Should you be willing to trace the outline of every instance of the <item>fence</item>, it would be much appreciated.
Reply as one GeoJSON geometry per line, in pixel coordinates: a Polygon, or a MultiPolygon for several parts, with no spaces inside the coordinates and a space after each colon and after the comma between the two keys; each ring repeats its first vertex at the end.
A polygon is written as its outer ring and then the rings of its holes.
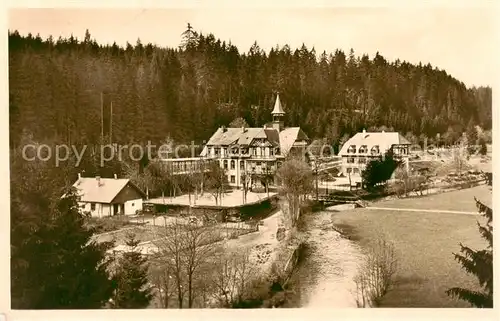
{"type": "Polygon", "coordinates": [[[251,224],[244,222],[228,222],[220,224],[221,227],[227,229],[231,229],[248,230],[252,232],[254,231],[258,231],[258,224],[251,224]]]}

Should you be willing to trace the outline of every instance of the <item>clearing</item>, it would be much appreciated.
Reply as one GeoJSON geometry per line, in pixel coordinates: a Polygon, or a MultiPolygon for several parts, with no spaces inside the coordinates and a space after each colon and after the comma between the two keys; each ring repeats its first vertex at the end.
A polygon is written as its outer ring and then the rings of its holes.
{"type": "MultiPolygon", "coordinates": [[[[476,222],[484,220],[478,216],[443,213],[430,213],[424,212],[357,209],[349,211],[332,214],[333,223],[342,229],[363,248],[371,248],[380,235],[394,243],[399,260],[399,267],[395,278],[396,286],[382,299],[381,307],[470,307],[467,303],[448,297],[445,292],[448,288],[455,286],[477,289],[478,285],[476,279],[465,272],[459,263],[455,261],[452,253],[460,251],[459,242],[474,248],[483,248],[486,244],[480,237],[476,222]]],[[[376,206],[417,209],[434,209],[464,211],[476,211],[474,196],[487,204],[491,204],[491,190],[485,185],[473,188],[414,199],[407,199],[379,202],[376,206]]]]}

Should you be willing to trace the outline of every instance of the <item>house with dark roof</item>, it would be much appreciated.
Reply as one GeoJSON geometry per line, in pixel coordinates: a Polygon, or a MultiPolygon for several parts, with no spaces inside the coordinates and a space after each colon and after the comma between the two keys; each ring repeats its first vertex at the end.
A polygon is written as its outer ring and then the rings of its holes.
{"type": "Polygon", "coordinates": [[[409,161],[409,151],[411,143],[398,132],[366,132],[364,129],[363,132],[357,133],[346,142],[342,147],[339,154],[342,158],[341,171],[344,176],[353,176],[353,179],[360,178],[362,172],[370,161],[379,157],[391,150],[395,158],[403,160],[408,167],[409,161]]]}
{"type": "Polygon", "coordinates": [[[76,190],[79,197],[79,206],[83,212],[89,212],[94,217],[101,217],[119,215],[132,215],[141,210],[143,206],[143,200],[146,196],[144,192],[128,179],[122,179],[114,178],[88,177],[81,177],[80,174],[73,186],[76,190]]]}
{"type": "Polygon", "coordinates": [[[299,150],[303,150],[309,145],[309,139],[300,127],[285,127],[283,119],[285,113],[281,104],[279,94],[277,94],[274,108],[271,113],[273,117],[273,121],[259,128],[234,128],[220,127],[212,136],[206,144],[201,154],[201,157],[215,159],[219,161],[221,167],[226,170],[228,177],[229,185],[238,187],[242,185],[242,177],[252,177],[252,184],[264,182],[257,177],[260,175],[273,175],[286,156],[299,150]]]}

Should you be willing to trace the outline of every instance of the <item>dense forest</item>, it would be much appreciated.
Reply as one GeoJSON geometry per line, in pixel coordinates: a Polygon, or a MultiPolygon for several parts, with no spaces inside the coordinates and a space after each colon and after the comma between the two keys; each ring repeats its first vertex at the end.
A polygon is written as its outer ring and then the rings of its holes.
{"type": "Polygon", "coordinates": [[[163,48],[137,40],[135,45],[128,43],[125,48],[115,45],[99,45],[88,30],[82,42],[76,38],[43,39],[32,35],[22,36],[16,31],[9,31],[10,146],[19,146],[23,135],[28,135],[37,141],[72,144],[97,144],[101,136],[101,105],[103,109],[103,135],[116,143],[158,143],[169,137],[179,142],[208,140],[215,129],[241,116],[252,126],[261,126],[270,120],[275,94],[279,90],[286,114],[285,121],[287,125],[301,126],[311,138],[325,138],[334,145],[344,134],[351,134],[361,129],[385,126],[412,136],[435,138],[438,133],[454,136],[466,130],[467,126],[477,125],[490,130],[492,119],[492,93],[489,87],[467,88],[463,83],[429,64],[414,65],[400,60],[389,62],[379,52],[372,58],[366,55],[356,56],[354,51],[317,54],[314,48],[291,48],[287,45],[264,52],[255,41],[246,54],[230,43],[217,39],[214,35],[198,33],[190,26],[181,36],[179,48],[163,48]]]}

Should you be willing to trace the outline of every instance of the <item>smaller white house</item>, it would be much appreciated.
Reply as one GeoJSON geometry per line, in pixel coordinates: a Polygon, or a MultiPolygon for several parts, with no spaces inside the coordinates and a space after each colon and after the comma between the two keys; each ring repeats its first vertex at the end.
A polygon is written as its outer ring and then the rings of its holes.
{"type": "Polygon", "coordinates": [[[72,185],[77,189],[77,193],[80,197],[79,204],[82,212],[90,212],[92,217],[102,217],[118,215],[134,215],[138,210],[142,210],[143,206],[143,199],[146,194],[128,179],[122,179],[114,178],[88,177],[81,177],[80,174],[78,180],[72,185]]]}
{"type": "Polygon", "coordinates": [[[339,153],[342,158],[341,172],[345,176],[350,176],[355,181],[360,181],[361,175],[367,164],[372,160],[380,157],[390,150],[393,152],[395,158],[403,161],[408,167],[410,142],[398,132],[367,132],[363,130],[352,137],[343,145],[339,153]]]}

